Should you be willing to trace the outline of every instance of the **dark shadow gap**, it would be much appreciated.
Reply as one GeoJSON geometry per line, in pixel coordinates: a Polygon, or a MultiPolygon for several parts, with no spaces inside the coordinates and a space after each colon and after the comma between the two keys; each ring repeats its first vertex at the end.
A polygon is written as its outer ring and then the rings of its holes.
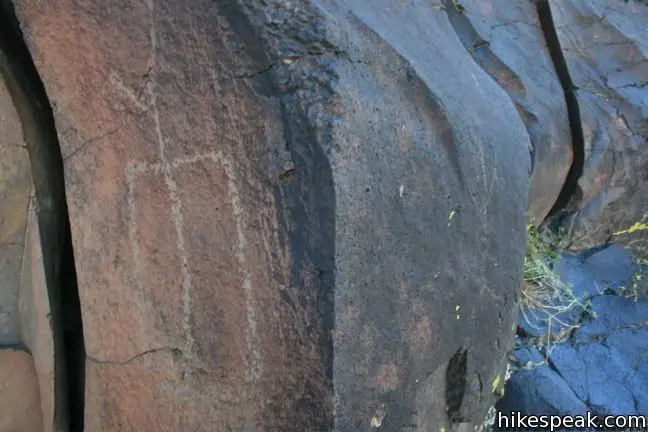
{"type": "Polygon", "coordinates": [[[0,0],[0,73],[4,78],[21,121],[25,141],[29,153],[36,199],[36,208],[51,315],[51,324],[54,340],[54,430],[65,432],[81,432],[84,428],[85,370],[85,353],[81,313],[65,189],[63,163],[52,111],[43,85],[24,40],[12,5],[9,0],[0,0]]]}
{"type": "Polygon", "coordinates": [[[467,350],[460,348],[452,357],[449,361],[446,373],[446,396],[447,416],[451,423],[462,423],[464,420],[461,410],[462,405],[467,386],[467,350]]]}
{"type": "Polygon", "coordinates": [[[553,63],[565,94],[572,140],[573,156],[573,161],[562,189],[556,201],[545,219],[545,222],[557,215],[562,211],[566,209],[570,202],[578,192],[578,182],[582,174],[584,165],[584,139],[582,129],[580,110],[575,91],[577,90],[569,74],[567,63],[562,50],[551,12],[548,0],[542,0],[537,3],[537,7],[541,25],[553,63]]]}

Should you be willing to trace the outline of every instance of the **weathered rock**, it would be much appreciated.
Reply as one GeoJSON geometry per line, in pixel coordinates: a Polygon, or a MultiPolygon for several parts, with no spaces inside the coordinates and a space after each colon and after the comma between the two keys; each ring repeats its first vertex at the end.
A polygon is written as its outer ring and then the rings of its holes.
{"type": "Polygon", "coordinates": [[[38,385],[34,370],[32,357],[27,352],[4,348],[0,350],[0,431],[7,432],[38,432],[43,430],[38,385]]]}
{"type": "Polygon", "coordinates": [[[23,139],[20,121],[10,95],[4,81],[0,75],[0,282],[0,344],[14,344],[20,342],[20,323],[18,303],[22,270],[22,261],[27,221],[27,211],[31,185],[31,172],[28,154],[23,139]]]}
{"type": "Polygon", "coordinates": [[[44,3],[23,0],[14,2],[31,51],[53,106],[63,157],[87,353],[86,429],[94,431],[259,430],[368,430],[379,425],[386,430],[456,430],[480,423],[494,399],[490,389],[503,368],[512,331],[514,303],[522,272],[530,140],[510,98],[464,51],[445,13],[429,3],[381,0],[338,3],[265,1],[140,2],[114,7],[110,1],[72,0],[44,3]]]}
{"type": "Polygon", "coordinates": [[[29,349],[33,357],[35,373],[38,381],[44,432],[56,431],[55,394],[55,358],[53,330],[51,324],[51,312],[43,262],[43,255],[40,232],[38,225],[34,199],[32,199],[28,214],[27,231],[23,263],[20,296],[20,326],[21,340],[29,349]]]}
{"type": "MultiPolygon", "coordinates": [[[[560,46],[566,64],[580,117],[580,130],[582,150],[576,161],[582,174],[573,187],[572,197],[567,207],[568,217],[564,224],[573,231],[574,248],[585,248],[606,242],[614,233],[628,229],[648,214],[648,96],[648,60],[646,56],[648,49],[648,5],[634,0],[623,2],[612,0],[550,0],[549,4],[560,46]]],[[[629,235],[620,235],[614,240],[630,246],[638,253],[645,255],[648,237],[645,230],[629,235]]]]}
{"type": "MultiPolygon", "coordinates": [[[[592,299],[604,293],[612,293],[632,296],[636,300],[641,300],[648,292],[645,288],[642,275],[647,273],[645,268],[635,259],[630,251],[618,245],[610,245],[589,250],[579,254],[567,252],[563,252],[553,265],[553,270],[570,287],[572,298],[564,298],[562,306],[567,306],[572,300],[577,299],[583,307],[571,307],[568,311],[557,313],[552,323],[551,331],[555,332],[563,329],[568,326],[577,325],[583,317],[584,307],[592,299]]],[[[527,334],[534,336],[546,335],[549,331],[546,311],[538,311],[521,309],[519,317],[520,325],[527,334]]]]}
{"type": "Polygon", "coordinates": [[[588,409],[586,405],[578,397],[565,381],[563,377],[548,365],[544,364],[533,369],[520,371],[514,374],[507,384],[505,396],[498,403],[497,407],[503,415],[513,412],[519,412],[529,415],[585,415],[588,409]]]}
{"type": "Polygon", "coordinates": [[[584,415],[588,412],[604,415],[648,414],[648,315],[648,305],[634,301],[636,288],[629,284],[645,279],[646,269],[636,263],[628,251],[614,245],[579,255],[569,254],[561,260],[557,269],[566,282],[572,283],[574,292],[588,308],[577,315],[577,319],[568,320],[561,316],[556,317],[574,326],[566,338],[558,335],[561,326],[554,323],[551,329],[551,342],[546,326],[543,337],[520,337],[511,363],[516,370],[507,384],[505,396],[498,404],[498,409],[504,413],[515,411],[530,414],[584,415]],[[630,292],[621,286],[631,287],[630,292]]]}
{"type": "Polygon", "coordinates": [[[545,219],[561,192],[573,160],[572,141],[564,93],[553,63],[534,3],[527,0],[497,0],[485,2],[478,0],[445,0],[444,4],[455,30],[465,48],[485,72],[508,93],[527,129],[533,146],[531,150],[533,171],[530,183],[527,217],[530,222],[537,226],[545,219]]]}
{"type": "Polygon", "coordinates": [[[0,274],[2,281],[0,297],[3,308],[8,306],[12,314],[12,339],[0,342],[31,351],[36,357],[31,368],[36,374],[37,387],[42,395],[38,416],[34,416],[40,424],[38,428],[24,423],[28,430],[58,431],[81,430],[68,421],[71,412],[68,395],[78,393],[83,374],[83,368],[68,376],[68,359],[75,360],[82,354],[82,344],[75,341],[72,323],[81,313],[74,310],[74,290],[63,290],[60,286],[74,284],[74,262],[69,258],[71,254],[63,182],[62,164],[47,98],[24,43],[19,35],[19,26],[5,0],[0,2],[0,76],[3,82],[1,102],[3,109],[0,163],[2,170],[0,177],[0,213],[3,247],[12,246],[11,264],[2,266],[0,274]],[[6,115],[10,106],[11,116],[6,115]]]}
{"type": "Polygon", "coordinates": [[[648,309],[637,311],[632,315],[623,315],[629,312],[626,303],[632,301],[622,297],[606,296],[599,300],[607,300],[602,308],[595,305],[594,309],[602,314],[606,312],[614,319],[602,320],[600,317],[577,331],[573,344],[558,345],[553,351],[551,358],[556,369],[581,400],[586,402],[590,410],[602,414],[648,414],[648,366],[648,328],[642,325],[648,316],[648,309]]]}
{"type": "MultiPolygon", "coordinates": [[[[19,117],[4,80],[0,75],[0,278],[0,345],[27,347],[33,356],[18,355],[25,361],[32,361],[38,384],[40,406],[36,418],[42,418],[42,424],[37,428],[32,428],[33,422],[26,423],[23,430],[30,431],[42,430],[46,432],[54,430],[54,353],[48,292],[45,280],[40,236],[34,204],[30,199],[32,189],[31,166],[19,117]]],[[[3,389],[0,397],[31,397],[31,381],[25,381],[26,394],[15,395],[3,389]]],[[[2,369],[16,367],[11,359],[6,365],[0,361],[0,374],[11,373],[2,369]]],[[[16,413],[17,418],[10,416],[15,425],[23,426],[20,422],[21,413],[16,413]]],[[[2,431],[17,431],[18,429],[0,427],[2,431]]],[[[30,404],[32,400],[26,399],[23,403],[30,404]]],[[[0,405],[5,404],[2,398],[0,405]]]]}

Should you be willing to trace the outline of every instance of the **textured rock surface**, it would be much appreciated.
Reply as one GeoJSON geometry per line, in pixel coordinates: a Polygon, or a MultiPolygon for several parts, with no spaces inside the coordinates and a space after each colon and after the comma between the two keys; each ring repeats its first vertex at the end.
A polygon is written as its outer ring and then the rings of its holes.
{"type": "Polygon", "coordinates": [[[37,432],[42,431],[42,418],[40,410],[40,403],[38,385],[31,356],[25,352],[6,348],[0,350],[0,431],[7,432],[37,432]]]}
{"type": "Polygon", "coordinates": [[[330,430],[367,430],[378,423],[387,430],[466,429],[468,423],[480,424],[492,400],[491,384],[502,369],[513,322],[512,310],[521,274],[530,140],[510,98],[465,52],[445,13],[428,2],[375,1],[323,2],[259,2],[212,1],[128,3],[117,9],[106,1],[63,0],[55,3],[15,1],[28,44],[52,102],[63,154],[87,350],[86,430],[330,430]]]}
{"type": "Polygon", "coordinates": [[[24,252],[20,297],[20,326],[21,340],[29,349],[33,357],[35,373],[38,381],[44,432],[55,431],[55,383],[54,378],[55,370],[54,339],[50,320],[51,312],[43,262],[43,253],[34,202],[32,198],[28,215],[26,240],[24,252]]]}
{"type": "MultiPolygon", "coordinates": [[[[67,395],[77,386],[78,379],[67,380],[65,340],[70,338],[70,318],[81,314],[74,314],[72,296],[60,289],[62,279],[73,281],[68,275],[75,265],[63,247],[67,238],[65,200],[60,152],[54,134],[53,121],[47,116],[48,102],[25,46],[19,35],[17,22],[8,18],[7,2],[0,0],[0,73],[6,86],[2,92],[2,143],[0,188],[3,192],[0,197],[0,211],[3,231],[2,248],[13,247],[12,263],[1,268],[0,302],[5,310],[11,310],[13,337],[0,343],[30,351],[36,357],[30,368],[36,375],[37,388],[42,394],[38,415],[32,415],[40,424],[39,429],[25,422],[27,430],[69,431],[69,408],[67,395]],[[14,239],[7,242],[5,236],[14,231],[14,239]]],[[[83,376],[83,369],[73,376],[83,376]]],[[[25,361],[32,361],[32,356],[27,356],[25,361]]],[[[26,389],[32,384],[25,380],[26,389]]]]}
{"type": "Polygon", "coordinates": [[[524,122],[532,142],[532,162],[533,172],[529,188],[528,220],[535,225],[540,224],[548,214],[559,196],[571,165],[573,157],[571,134],[563,89],[557,75],[534,3],[527,0],[463,0],[459,2],[448,1],[444,3],[454,28],[468,52],[484,71],[490,75],[497,84],[507,92],[514,103],[520,117],[524,122]]]}
{"type": "MultiPolygon", "coordinates": [[[[627,229],[648,214],[648,60],[646,56],[648,52],[648,4],[632,0],[625,2],[610,0],[550,0],[550,7],[561,48],[576,97],[579,111],[583,150],[582,176],[578,180],[567,208],[569,216],[564,224],[573,229],[574,247],[585,248],[605,242],[616,232],[627,229]]],[[[643,231],[613,239],[631,246],[638,252],[645,255],[648,236],[643,231]]]]}
{"type": "Polygon", "coordinates": [[[0,431],[52,431],[54,422],[53,380],[54,368],[53,338],[50,323],[49,301],[44,276],[41,243],[34,206],[29,204],[32,186],[30,159],[24,142],[21,123],[4,80],[0,80],[0,307],[0,346],[21,346],[29,349],[33,357],[24,353],[1,354],[0,365],[0,375],[5,377],[31,369],[28,377],[13,377],[8,389],[4,387],[0,393],[0,431]],[[8,399],[23,398],[29,412],[24,412],[16,405],[21,401],[9,401],[8,399]],[[36,397],[32,388],[32,381],[35,377],[37,384],[36,397]],[[24,424],[26,415],[34,418],[24,424]],[[40,422],[42,417],[42,424],[35,426],[34,419],[40,422]],[[28,366],[19,364],[33,362],[34,366],[28,366]],[[34,408],[33,403],[40,403],[42,407],[34,408]],[[12,409],[18,410],[9,415],[12,409]]]}
{"type": "MultiPolygon", "coordinates": [[[[497,408],[503,412],[520,411],[527,414],[584,415],[587,411],[603,415],[648,414],[648,299],[645,282],[648,266],[638,264],[627,250],[616,245],[578,255],[570,254],[560,261],[557,270],[563,280],[572,284],[574,291],[584,304],[591,304],[590,314],[582,311],[570,320],[558,317],[576,327],[563,338],[552,338],[551,345],[547,343],[547,328],[540,326],[538,334],[533,334],[527,323],[520,323],[528,335],[519,338],[512,363],[517,370],[507,383],[505,397],[498,402],[497,408]],[[547,346],[551,346],[549,356],[547,346]]],[[[560,325],[553,324],[551,334],[559,335],[560,325]]]]}
{"type": "Polygon", "coordinates": [[[4,81],[0,75],[0,344],[14,344],[20,341],[19,296],[23,254],[27,221],[27,211],[31,185],[31,179],[29,157],[23,139],[20,121],[4,81]]]}
{"type": "MultiPolygon", "coordinates": [[[[646,267],[633,257],[632,253],[618,245],[611,245],[606,247],[600,248],[579,254],[564,252],[554,265],[554,271],[563,281],[571,286],[572,293],[582,304],[586,304],[589,299],[605,292],[631,296],[641,303],[648,301],[646,283],[641,276],[646,271],[646,267]]],[[[530,310],[524,312],[520,311],[519,324],[526,333],[533,336],[546,335],[549,330],[545,314],[530,310]]],[[[578,324],[583,312],[581,308],[572,308],[571,310],[556,315],[551,330],[555,332],[559,331],[570,325],[578,324]]]]}

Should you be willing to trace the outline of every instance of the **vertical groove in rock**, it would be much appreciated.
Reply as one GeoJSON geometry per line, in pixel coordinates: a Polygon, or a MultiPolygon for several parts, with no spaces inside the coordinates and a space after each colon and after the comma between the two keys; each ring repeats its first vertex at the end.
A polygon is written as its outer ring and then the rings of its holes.
{"type": "Polygon", "coordinates": [[[79,432],[84,429],[84,400],[85,354],[79,297],[76,281],[76,273],[66,200],[63,164],[51,108],[43,86],[28,49],[23,40],[13,7],[8,0],[1,0],[0,5],[0,73],[4,76],[21,121],[25,140],[29,152],[37,204],[37,211],[43,254],[43,262],[51,311],[51,323],[54,339],[55,374],[54,378],[55,394],[55,419],[54,430],[79,432]]]}
{"type": "Polygon", "coordinates": [[[554,205],[550,211],[545,221],[557,215],[561,210],[565,209],[578,189],[578,182],[583,172],[584,160],[584,141],[581,122],[580,108],[575,93],[576,89],[570,76],[565,58],[562,51],[548,0],[541,0],[537,4],[539,18],[557,74],[562,85],[566,101],[572,138],[573,161],[563,187],[554,205]]]}

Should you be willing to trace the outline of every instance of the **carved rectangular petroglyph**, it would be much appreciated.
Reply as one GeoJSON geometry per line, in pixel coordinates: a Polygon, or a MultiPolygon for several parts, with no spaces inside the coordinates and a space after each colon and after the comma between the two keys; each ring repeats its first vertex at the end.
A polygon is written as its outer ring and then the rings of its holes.
{"type": "MultiPolygon", "coordinates": [[[[183,184],[192,184],[192,177],[195,185],[197,175],[217,177],[211,183],[216,190],[222,175],[224,183],[224,201],[218,204],[223,207],[229,207],[232,220],[236,228],[232,240],[233,245],[220,245],[224,253],[231,247],[231,254],[235,259],[232,263],[239,268],[247,326],[245,336],[247,356],[245,356],[247,381],[259,379],[262,367],[261,354],[258,348],[259,344],[256,313],[254,302],[254,291],[246,251],[248,241],[245,234],[244,212],[234,178],[234,170],[232,162],[220,152],[216,152],[152,164],[132,162],[126,170],[128,188],[129,222],[129,233],[137,271],[138,290],[144,300],[147,296],[146,282],[152,283],[151,278],[144,276],[147,271],[144,267],[148,259],[143,254],[140,231],[144,228],[138,226],[141,212],[137,208],[136,192],[142,179],[152,184],[156,182],[150,175],[162,176],[170,200],[168,204],[171,208],[166,217],[170,218],[175,226],[177,257],[180,263],[180,277],[183,323],[185,335],[185,353],[193,356],[196,352],[196,338],[193,334],[192,323],[192,309],[193,263],[190,257],[192,253],[201,253],[201,251],[193,251],[187,244],[192,231],[187,229],[182,200],[183,191],[178,189],[176,178],[180,176],[183,184]],[[197,172],[192,172],[191,167],[201,167],[197,172]],[[220,174],[213,173],[220,170],[220,174]]],[[[218,208],[207,209],[201,208],[196,211],[210,211],[206,214],[191,213],[197,217],[213,216],[213,224],[227,224],[229,217],[220,215],[218,208]]],[[[160,208],[160,212],[152,216],[164,218],[167,209],[160,208]]],[[[159,192],[156,186],[149,186],[149,193],[159,192]]],[[[211,203],[215,202],[214,197],[206,197],[211,203]]],[[[226,241],[228,238],[220,238],[215,241],[226,241]]],[[[157,225],[156,221],[145,221],[157,225]]],[[[191,207],[197,207],[192,202],[191,207]]]]}
{"type": "MultiPolygon", "coordinates": [[[[252,278],[246,254],[247,240],[245,234],[244,213],[234,178],[234,170],[231,161],[219,152],[162,162],[155,164],[131,163],[127,169],[126,176],[128,180],[129,230],[136,268],[139,293],[145,298],[147,292],[145,278],[151,283],[151,278],[143,276],[146,269],[142,268],[148,260],[143,254],[142,245],[138,239],[142,237],[139,232],[143,228],[138,226],[139,204],[135,201],[138,179],[152,183],[156,182],[150,175],[163,176],[166,191],[170,196],[170,211],[167,215],[175,225],[177,258],[180,262],[181,301],[183,306],[183,322],[185,333],[185,354],[195,354],[196,342],[192,327],[192,305],[193,263],[189,258],[193,252],[202,253],[189,249],[187,236],[191,237],[191,230],[188,231],[181,200],[184,191],[178,189],[175,178],[179,175],[182,179],[182,184],[192,184],[191,176],[202,175],[223,178],[225,185],[223,192],[227,202],[220,202],[220,206],[229,208],[236,229],[232,239],[233,246],[227,245],[219,245],[225,254],[231,246],[231,253],[236,260],[231,263],[239,268],[247,326],[245,333],[246,346],[247,380],[254,380],[259,378],[261,371],[261,354],[258,348],[259,344],[252,278]],[[191,168],[198,166],[202,169],[191,173],[191,168]],[[221,175],[212,173],[218,169],[221,171],[221,175]]],[[[206,209],[197,209],[211,212],[211,214],[193,215],[203,217],[211,215],[214,219],[213,223],[226,225],[229,217],[220,215],[218,208],[206,209]]],[[[164,218],[164,208],[154,217],[164,218]]],[[[218,181],[208,182],[217,190],[218,181]]],[[[150,193],[159,192],[155,186],[149,189],[150,193]]],[[[157,226],[157,222],[148,220],[146,222],[157,226]]],[[[215,241],[227,241],[227,238],[219,238],[215,241]]],[[[216,200],[207,198],[212,203],[216,200]]],[[[215,226],[213,230],[221,229],[215,226]]]]}
{"type": "MultiPolygon", "coordinates": [[[[246,233],[246,213],[237,186],[235,165],[228,155],[221,152],[206,152],[190,156],[173,157],[178,142],[168,148],[165,133],[167,118],[157,100],[165,96],[159,92],[157,81],[157,60],[156,5],[153,0],[147,0],[151,15],[150,40],[149,78],[142,95],[137,95],[126,87],[117,76],[110,76],[113,86],[134,102],[138,108],[146,108],[153,121],[157,151],[157,162],[131,161],[126,168],[128,231],[133,256],[137,298],[144,315],[154,317],[154,327],[160,329],[159,335],[139,335],[151,349],[162,343],[175,345],[182,350],[183,357],[200,367],[219,368],[227,372],[236,371],[243,361],[245,365],[244,379],[248,382],[259,380],[262,366],[252,272],[247,254],[250,247],[246,233]],[[153,284],[166,284],[163,290],[153,284]]],[[[142,324],[143,329],[152,328],[142,324]]]]}

